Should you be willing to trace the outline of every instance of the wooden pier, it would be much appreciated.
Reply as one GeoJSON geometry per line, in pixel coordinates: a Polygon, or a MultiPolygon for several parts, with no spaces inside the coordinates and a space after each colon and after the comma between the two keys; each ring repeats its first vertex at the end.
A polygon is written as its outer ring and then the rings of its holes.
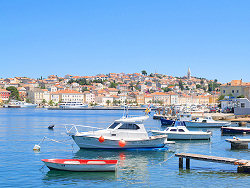
{"type": "Polygon", "coordinates": [[[215,156],[211,156],[198,154],[184,153],[177,153],[179,154],[175,154],[175,156],[179,157],[179,168],[183,168],[183,158],[186,158],[186,169],[190,169],[190,159],[200,160],[205,161],[213,162],[230,164],[234,165],[238,165],[237,172],[240,173],[250,173],[250,160],[244,160],[232,158],[219,157],[215,156]]]}
{"type": "Polygon", "coordinates": [[[233,139],[226,139],[226,141],[231,143],[231,149],[248,149],[248,144],[250,141],[250,139],[242,139],[234,137],[233,139]]]}

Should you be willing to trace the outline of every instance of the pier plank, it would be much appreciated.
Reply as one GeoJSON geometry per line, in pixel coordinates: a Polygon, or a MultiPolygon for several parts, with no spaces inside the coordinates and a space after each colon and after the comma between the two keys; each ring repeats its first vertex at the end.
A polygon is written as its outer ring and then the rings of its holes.
{"type": "Polygon", "coordinates": [[[175,156],[183,158],[187,158],[199,160],[206,161],[222,163],[227,163],[231,164],[242,163],[240,164],[244,163],[245,164],[249,162],[250,165],[250,161],[246,160],[242,160],[233,158],[229,158],[223,157],[211,156],[198,154],[182,153],[178,153],[180,154],[175,154],[175,156]]]}

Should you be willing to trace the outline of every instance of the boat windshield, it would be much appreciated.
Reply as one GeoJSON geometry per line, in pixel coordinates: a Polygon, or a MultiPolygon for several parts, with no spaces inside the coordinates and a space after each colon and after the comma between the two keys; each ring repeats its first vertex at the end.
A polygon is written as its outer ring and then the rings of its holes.
{"type": "Polygon", "coordinates": [[[125,123],[118,128],[119,129],[125,129],[136,130],[141,128],[137,125],[135,124],[125,123]]]}
{"type": "Polygon", "coordinates": [[[113,129],[118,125],[121,123],[117,123],[115,122],[111,125],[110,125],[109,129],[113,129]]]}

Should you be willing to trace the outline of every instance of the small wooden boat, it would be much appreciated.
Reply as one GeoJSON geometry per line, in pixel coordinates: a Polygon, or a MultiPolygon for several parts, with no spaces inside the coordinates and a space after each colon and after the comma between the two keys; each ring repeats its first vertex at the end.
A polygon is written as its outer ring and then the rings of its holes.
{"type": "Polygon", "coordinates": [[[98,172],[111,171],[115,171],[116,169],[117,164],[117,160],[96,160],[78,159],[42,159],[42,160],[49,169],[54,170],[74,171],[78,171],[78,172],[82,171],[91,172],[98,172]]]}
{"type": "Polygon", "coordinates": [[[250,127],[221,127],[221,133],[224,134],[250,134],[250,127]]]}

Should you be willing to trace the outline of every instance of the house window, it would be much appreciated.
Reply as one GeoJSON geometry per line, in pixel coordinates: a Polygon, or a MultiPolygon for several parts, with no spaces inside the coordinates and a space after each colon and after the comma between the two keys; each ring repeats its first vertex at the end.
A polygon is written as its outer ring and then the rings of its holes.
{"type": "Polygon", "coordinates": [[[232,90],[232,93],[234,93],[234,90],[232,90]]]}
{"type": "Polygon", "coordinates": [[[241,103],[241,108],[245,108],[245,103],[241,103]]]}
{"type": "Polygon", "coordinates": [[[237,93],[239,93],[239,90],[237,90],[237,93]]]}
{"type": "Polygon", "coordinates": [[[223,90],[223,93],[225,93],[225,90],[223,90]]]}

